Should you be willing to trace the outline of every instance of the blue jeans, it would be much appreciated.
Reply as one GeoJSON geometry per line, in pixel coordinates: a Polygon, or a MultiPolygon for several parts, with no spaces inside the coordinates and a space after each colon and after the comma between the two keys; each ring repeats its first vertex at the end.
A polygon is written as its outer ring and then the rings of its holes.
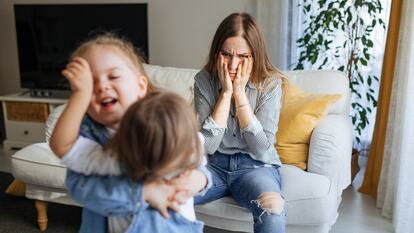
{"type": "Polygon", "coordinates": [[[195,204],[202,204],[213,201],[225,196],[231,195],[238,204],[250,210],[253,215],[255,233],[285,233],[286,215],[284,209],[280,215],[262,209],[255,200],[259,199],[260,194],[264,192],[275,192],[280,193],[281,189],[281,180],[279,171],[277,167],[271,165],[267,165],[261,161],[253,160],[248,154],[238,153],[230,155],[217,152],[209,157],[209,161],[207,167],[212,174],[213,182],[213,186],[208,190],[204,196],[195,196],[195,204]]]}

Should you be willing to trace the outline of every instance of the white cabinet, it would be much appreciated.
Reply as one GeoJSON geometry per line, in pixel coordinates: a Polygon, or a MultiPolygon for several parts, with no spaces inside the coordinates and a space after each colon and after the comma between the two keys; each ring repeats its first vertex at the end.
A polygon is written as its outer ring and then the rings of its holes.
{"type": "Polygon", "coordinates": [[[39,97],[32,97],[27,93],[18,93],[4,96],[0,96],[0,100],[2,103],[4,117],[5,139],[3,142],[3,147],[5,155],[10,155],[24,147],[30,144],[45,141],[45,128],[48,115],[53,109],[62,104],[66,103],[66,99],[51,98],[47,97],[43,98],[39,97]]]}

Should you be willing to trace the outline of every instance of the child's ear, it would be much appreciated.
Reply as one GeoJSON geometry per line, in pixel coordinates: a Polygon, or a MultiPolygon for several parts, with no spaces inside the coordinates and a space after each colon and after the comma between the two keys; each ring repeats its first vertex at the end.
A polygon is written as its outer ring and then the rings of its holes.
{"type": "Polygon", "coordinates": [[[148,78],[146,76],[142,75],[139,78],[138,84],[139,88],[139,92],[138,97],[140,99],[144,97],[147,93],[148,89],[148,78]]]}

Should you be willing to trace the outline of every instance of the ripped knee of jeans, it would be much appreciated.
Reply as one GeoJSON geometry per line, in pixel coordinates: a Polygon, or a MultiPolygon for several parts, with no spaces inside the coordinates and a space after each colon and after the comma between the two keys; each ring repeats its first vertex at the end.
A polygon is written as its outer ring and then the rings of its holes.
{"type": "Polygon", "coordinates": [[[283,211],[285,202],[283,198],[280,193],[274,192],[264,192],[255,200],[251,200],[251,204],[252,203],[256,204],[258,208],[262,209],[262,213],[260,214],[259,219],[261,221],[260,217],[264,214],[271,215],[271,214],[275,214],[280,215],[283,211]]]}

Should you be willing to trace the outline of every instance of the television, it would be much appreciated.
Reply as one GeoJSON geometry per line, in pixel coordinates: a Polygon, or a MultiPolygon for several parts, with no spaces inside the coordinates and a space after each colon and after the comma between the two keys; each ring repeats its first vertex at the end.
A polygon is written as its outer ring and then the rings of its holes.
{"type": "Polygon", "coordinates": [[[144,58],[148,60],[148,36],[147,3],[106,3],[104,4],[14,4],[15,23],[17,39],[18,58],[21,88],[29,89],[32,95],[52,95],[53,91],[69,90],[69,84],[61,72],[68,62],[69,55],[83,40],[98,33],[109,31],[128,39],[141,51],[144,58]]]}

